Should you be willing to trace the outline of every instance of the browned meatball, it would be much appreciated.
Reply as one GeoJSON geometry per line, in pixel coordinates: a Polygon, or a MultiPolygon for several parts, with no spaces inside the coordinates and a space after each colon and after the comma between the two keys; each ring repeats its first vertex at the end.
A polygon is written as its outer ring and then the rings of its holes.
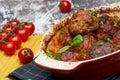
{"type": "Polygon", "coordinates": [[[98,40],[102,40],[108,37],[111,37],[111,39],[115,32],[116,33],[118,31],[118,27],[115,27],[114,24],[114,16],[102,15],[104,16],[100,16],[99,19],[100,24],[99,28],[97,32],[97,38],[98,40]]]}
{"type": "Polygon", "coordinates": [[[87,55],[85,54],[81,54],[76,52],[70,51],[67,51],[63,52],[60,58],[62,61],[77,61],[86,60],[87,59],[87,55]]]}
{"type": "Polygon", "coordinates": [[[113,36],[116,41],[120,42],[120,31],[116,32],[113,36]]]}
{"type": "Polygon", "coordinates": [[[79,11],[74,14],[73,13],[72,19],[68,25],[69,27],[70,33],[74,35],[75,34],[80,34],[78,33],[83,34],[84,34],[97,29],[99,26],[99,21],[97,17],[95,16],[90,16],[89,12],[91,11],[89,10],[79,10],[79,11]]]}
{"type": "Polygon", "coordinates": [[[102,40],[108,37],[112,37],[118,30],[117,28],[112,25],[108,24],[105,24],[101,25],[97,33],[97,38],[98,40],[102,40]]]}
{"type": "Polygon", "coordinates": [[[89,35],[84,35],[83,38],[84,39],[83,43],[82,43],[78,46],[77,47],[73,47],[72,49],[74,52],[74,50],[78,52],[83,51],[84,53],[88,53],[89,48],[93,45],[96,41],[93,36],[89,35]]]}
{"type": "Polygon", "coordinates": [[[104,45],[100,46],[99,46],[96,44],[92,46],[89,50],[88,54],[90,59],[102,56],[110,53],[114,51],[114,48],[112,44],[111,43],[107,43],[107,41],[104,45]]]}
{"type": "Polygon", "coordinates": [[[113,36],[114,33],[117,32],[117,28],[112,25],[105,25],[107,24],[100,26],[100,29],[102,33],[106,33],[112,36],[113,36]]]}
{"type": "Polygon", "coordinates": [[[116,32],[113,36],[113,39],[115,43],[119,44],[120,42],[120,31],[116,32]]]}
{"type": "Polygon", "coordinates": [[[61,57],[60,57],[62,61],[77,61],[77,58],[78,54],[74,52],[66,51],[62,53],[61,57]]]}
{"type": "Polygon", "coordinates": [[[66,51],[62,53],[61,58],[62,61],[79,61],[89,59],[88,57],[88,53],[87,55],[89,49],[95,40],[94,40],[93,36],[89,35],[84,35],[83,38],[84,39],[83,44],[82,42],[79,46],[73,47],[70,48],[69,51],[66,51]],[[81,53],[82,53],[82,54],[81,55],[81,53]]]}

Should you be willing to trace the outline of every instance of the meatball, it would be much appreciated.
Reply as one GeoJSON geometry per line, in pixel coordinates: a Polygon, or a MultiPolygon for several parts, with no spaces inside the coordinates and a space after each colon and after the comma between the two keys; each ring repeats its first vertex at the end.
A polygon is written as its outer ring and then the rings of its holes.
{"type": "Polygon", "coordinates": [[[120,31],[116,32],[113,36],[113,38],[114,42],[119,43],[120,43],[120,31]]]}
{"type": "Polygon", "coordinates": [[[74,35],[77,34],[84,34],[94,30],[98,29],[99,25],[99,21],[97,17],[95,16],[90,16],[90,13],[89,15],[90,10],[79,10],[79,11],[74,14],[73,13],[72,19],[68,25],[69,27],[70,33],[74,35]]]}
{"type": "Polygon", "coordinates": [[[63,52],[60,58],[62,61],[77,61],[86,60],[87,59],[87,55],[85,54],[80,54],[76,52],[70,51],[67,51],[63,52]]]}
{"type": "Polygon", "coordinates": [[[112,36],[116,31],[117,33],[117,28],[112,25],[105,25],[107,24],[100,26],[100,29],[102,33],[106,33],[112,36]]]}
{"type": "Polygon", "coordinates": [[[90,48],[92,44],[96,42],[96,41],[93,36],[89,35],[84,35],[83,38],[84,39],[83,43],[82,43],[78,46],[73,48],[73,52],[74,50],[77,51],[82,51],[86,53],[87,53],[89,48],[90,48]]]}
{"type": "Polygon", "coordinates": [[[62,61],[77,61],[77,58],[78,54],[74,52],[66,51],[62,53],[61,57],[60,57],[62,61]]]}
{"type": "Polygon", "coordinates": [[[79,45],[80,46],[72,47],[68,50],[70,51],[66,51],[62,53],[61,58],[62,61],[79,61],[89,59],[88,57],[88,53],[87,55],[89,49],[95,40],[94,40],[93,36],[89,35],[85,35],[83,36],[84,42],[79,45]],[[83,54],[81,54],[82,51],[83,54]]]}
{"type": "Polygon", "coordinates": [[[112,44],[111,43],[107,43],[107,42],[101,46],[99,46],[96,44],[92,46],[89,50],[88,55],[90,59],[102,56],[110,53],[114,51],[114,48],[112,44]]]}
{"type": "Polygon", "coordinates": [[[113,44],[115,49],[118,50],[119,49],[120,41],[120,31],[117,31],[113,36],[113,44]]]}
{"type": "Polygon", "coordinates": [[[112,37],[114,34],[115,33],[119,30],[118,29],[112,25],[108,24],[104,24],[100,26],[100,28],[97,33],[97,39],[100,40],[104,39],[108,37],[112,37]]]}

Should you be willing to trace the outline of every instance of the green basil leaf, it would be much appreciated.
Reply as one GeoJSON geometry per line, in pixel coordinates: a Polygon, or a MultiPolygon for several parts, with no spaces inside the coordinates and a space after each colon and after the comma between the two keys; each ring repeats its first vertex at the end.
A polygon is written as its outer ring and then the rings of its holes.
{"type": "Polygon", "coordinates": [[[71,44],[72,44],[72,40],[69,40],[68,43],[71,44]]]}
{"type": "Polygon", "coordinates": [[[91,10],[89,12],[90,17],[91,16],[96,16],[96,15],[95,11],[91,10]]]}
{"type": "Polygon", "coordinates": [[[102,21],[100,21],[100,24],[103,25],[105,23],[102,21]]]}
{"type": "Polygon", "coordinates": [[[118,24],[116,23],[115,22],[114,27],[118,27],[118,24]]]}
{"type": "Polygon", "coordinates": [[[81,42],[80,40],[76,40],[72,42],[71,45],[74,46],[79,46],[81,42]]]}
{"type": "Polygon", "coordinates": [[[47,53],[49,57],[54,59],[55,58],[51,51],[50,51],[48,48],[47,53]]]}
{"type": "Polygon", "coordinates": [[[118,18],[114,18],[114,22],[119,22],[120,19],[118,18]]]}
{"type": "Polygon", "coordinates": [[[96,55],[95,54],[94,58],[98,58],[100,56],[96,55]]]}
{"type": "Polygon", "coordinates": [[[55,55],[55,59],[60,60],[60,58],[61,54],[70,48],[70,46],[65,46],[60,49],[59,50],[56,56],[55,55]]]}
{"type": "Polygon", "coordinates": [[[118,45],[117,48],[120,49],[120,45],[118,45]]]}
{"type": "Polygon", "coordinates": [[[69,42],[70,44],[70,45],[74,46],[78,46],[84,41],[82,36],[79,34],[80,35],[76,35],[73,39],[73,40],[69,42]]]}
{"type": "Polygon", "coordinates": [[[105,42],[100,42],[96,45],[101,46],[105,44],[105,42]]]}
{"type": "Polygon", "coordinates": [[[84,54],[84,52],[82,51],[80,51],[79,54],[84,54]]]}
{"type": "Polygon", "coordinates": [[[65,31],[63,28],[60,30],[60,34],[63,34],[65,31]]]}
{"type": "Polygon", "coordinates": [[[112,40],[110,38],[106,38],[105,40],[110,43],[112,43],[112,40]]]}

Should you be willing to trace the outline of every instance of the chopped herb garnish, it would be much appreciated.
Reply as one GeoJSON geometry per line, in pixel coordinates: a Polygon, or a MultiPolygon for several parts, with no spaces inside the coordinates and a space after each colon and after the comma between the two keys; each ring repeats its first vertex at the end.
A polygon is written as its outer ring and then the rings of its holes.
{"type": "Polygon", "coordinates": [[[60,34],[63,34],[65,31],[63,28],[60,30],[60,34]]]}
{"type": "Polygon", "coordinates": [[[106,38],[105,40],[110,43],[112,43],[112,40],[110,38],[106,38]]]}
{"type": "Polygon", "coordinates": [[[105,42],[100,42],[96,45],[101,46],[105,44],[105,42]]]}
{"type": "Polygon", "coordinates": [[[55,58],[52,52],[51,52],[48,48],[47,53],[49,57],[54,59],[55,58]]]}
{"type": "Polygon", "coordinates": [[[60,60],[60,58],[61,54],[70,48],[70,46],[65,46],[60,49],[59,50],[56,56],[55,55],[55,59],[60,60]]]}
{"type": "Polygon", "coordinates": [[[118,24],[116,23],[115,22],[114,27],[118,27],[118,24]]]}
{"type": "Polygon", "coordinates": [[[77,21],[81,18],[75,18],[74,21],[77,22],[79,22],[77,21]]]}
{"type": "Polygon", "coordinates": [[[114,18],[114,22],[119,22],[120,19],[118,18],[114,18]]]}
{"type": "Polygon", "coordinates": [[[119,48],[117,49],[120,49],[120,45],[116,46],[119,48]]]}
{"type": "Polygon", "coordinates": [[[100,56],[96,55],[95,56],[94,58],[98,58],[100,56]]]}
{"type": "Polygon", "coordinates": [[[105,23],[102,21],[100,21],[101,26],[103,24],[105,23]]]}
{"type": "Polygon", "coordinates": [[[96,16],[96,12],[92,10],[90,10],[89,13],[90,16],[96,16]]]}
{"type": "Polygon", "coordinates": [[[84,54],[84,52],[82,51],[80,51],[79,54],[84,54]]]}
{"type": "Polygon", "coordinates": [[[67,42],[72,46],[78,46],[84,41],[82,36],[79,34],[77,35],[73,38],[74,39],[67,42]]]}

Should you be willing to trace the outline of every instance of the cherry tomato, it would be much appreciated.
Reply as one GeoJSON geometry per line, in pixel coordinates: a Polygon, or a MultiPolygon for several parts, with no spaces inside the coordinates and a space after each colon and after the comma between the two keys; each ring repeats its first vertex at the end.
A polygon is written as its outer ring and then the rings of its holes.
{"type": "Polygon", "coordinates": [[[59,4],[59,8],[61,12],[65,13],[70,11],[71,9],[71,3],[67,0],[61,0],[59,4]]]}
{"type": "Polygon", "coordinates": [[[16,26],[20,23],[19,20],[15,19],[11,20],[8,22],[9,25],[14,27],[15,26],[16,26]]]}
{"type": "Polygon", "coordinates": [[[34,55],[31,49],[27,48],[25,48],[21,49],[18,53],[18,56],[21,62],[21,63],[26,64],[32,61],[34,56],[34,55]]]}
{"type": "Polygon", "coordinates": [[[2,37],[7,35],[9,33],[4,31],[2,32],[0,32],[0,39],[2,39],[2,37]]]}
{"type": "Polygon", "coordinates": [[[0,50],[2,50],[3,43],[1,41],[0,44],[0,50]]]}
{"type": "Polygon", "coordinates": [[[14,36],[10,36],[8,39],[9,42],[13,42],[16,46],[18,48],[19,48],[22,42],[22,38],[21,40],[20,36],[16,35],[14,36]]]}
{"type": "Polygon", "coordinates": [[[16,49],[16,45],[12,42],[8,42],[8,43],[3,45],[3,50],[5,53],[5,54],[9,55],[13,55],[15,53],[16,49]]]}
{"type": "Polygon", "coordinates": [[[5,36],[8,36],[7,37],[3,40],[7,41],[9,37],[9,36],[6,35],[8,35],[8,32],[2,31],[4,32],[0,32],[0,40],[5,36]]]}
{"type": "Polygon", "coordinates": [[[21,41],[26,41],[27,40],[29,36],[29,31],[28,33],[27,29],[23,28],[21,29],[17,29],[16,31],[16,35],[21,36],[19,37],[23,40],[21,41]]]}
{"type": "MultiPolygon", "coordinates": [[[[3,37],[7,35],[7,32],[0,32],[0,41],[2,38],[3,37]]],[[[0,43],[0,49],[2,49],[2,47],[3,43],[1,41],[0,43]]]]}
{"type": "Polygon", "coordinates": [[[34,32],[35,28],[34,24],[32,23],[24,23],[23,26],[23,28],[26,28],[30,33],[30,35],[34,32]]]}
{"type": "Polygon", "coordinates": [[[9,25],[4,25],[3,28],[3,30],[8,32],[9,31],[13,29],[13,26],[9,25]]]}

